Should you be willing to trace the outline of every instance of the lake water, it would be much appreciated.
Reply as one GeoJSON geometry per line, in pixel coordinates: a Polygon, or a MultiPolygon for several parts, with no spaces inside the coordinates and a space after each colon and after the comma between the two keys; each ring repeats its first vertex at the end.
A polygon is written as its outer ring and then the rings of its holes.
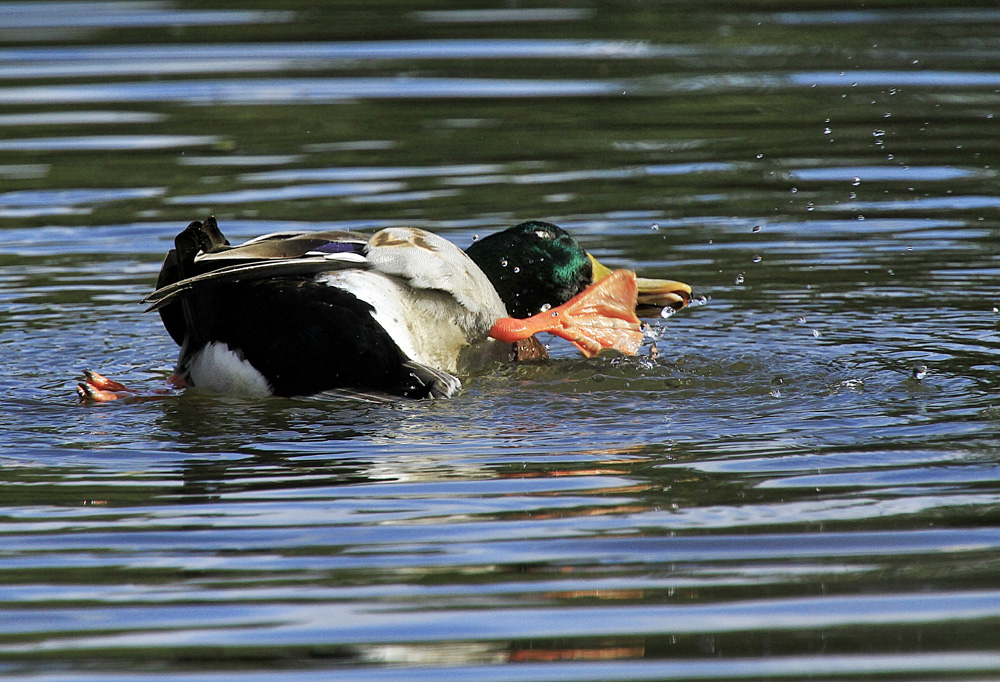
{"type": "Polygon", "coordinates": [[[253,10],[167,2],[0,3],[0,492],[0,676],[13,680],[311,681],[316,680],[994,680],[1000,678],[1000,192],[1000,9],[950,3],[851,5],[801,3],[492,3],[480,8],[399,0],[391,3],[269,4],[253,10]],[[80,406],[72,390],[86,367],[139,386],[156,387],[170,372],[177,351],[156,317],[140,306],[177,231],[212,213],[234,242],[281,228],[373,228],[406,223],[438,232],[460,244],[531,217],[558,222],[607,263],[689,282],[699,299],[670,319],[653,321],[642,357],[582,359],[561,340],[551,340],[553,361],[472,377],[456,400],[381,404],[313,399],[255,400],[191,393],[167,400],[80,406]]]}

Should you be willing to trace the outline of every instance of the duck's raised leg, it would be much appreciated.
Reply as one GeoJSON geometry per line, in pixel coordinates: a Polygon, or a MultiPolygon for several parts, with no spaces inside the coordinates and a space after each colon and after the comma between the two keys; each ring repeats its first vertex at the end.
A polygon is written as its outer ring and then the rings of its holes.
{"type": "Polygon", "coordinates": [[[525,319],[502,318],[495,323],[489,335],[501,341],[513,343],[539,332],[550,332],[570,341],[588,358],[605,349],[614,349],[629,355],[635,355],[644,339],[635,312],[637,292],[635,273],[625,270],[618,270],[611,275],[592,285],[563,305],[525,319]]]}

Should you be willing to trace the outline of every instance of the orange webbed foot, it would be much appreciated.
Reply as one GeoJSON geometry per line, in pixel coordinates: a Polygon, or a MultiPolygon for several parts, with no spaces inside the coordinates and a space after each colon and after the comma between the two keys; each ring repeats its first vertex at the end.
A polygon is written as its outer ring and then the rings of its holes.
{"type": "Polygon", "coordinates": [[[84,370],[85,380],[77,385],[77,393],[82,402],[108,402],[135,394],[136,392],[119,383],[91,370],[84,370]]]}
{"type": "Polygon", "coordinates": [[[166,387],[154,390],[144,395],[141,391],[131,388],[91,370],[84,370],[85,380],[77,385],[76,391],[81,401],[85,403],[97,403],[108,402],[124,398],[150,399],[167,397],[188,386],[182,376],[175,374],[168,378],[166,387]]]}
{"type": "Polygon", "coordinates": [[[636,355],[643,340],[639,319],[635,315],[637,289],[635,273],[627,270],[617,270],[560,306],[525,319],[502,318],[493,325],[489,335],[501,341],[513,343],[539,332],[550,332],[570,341],[589,358],[604,349],[613,349],[629,355],[636,355]]]}

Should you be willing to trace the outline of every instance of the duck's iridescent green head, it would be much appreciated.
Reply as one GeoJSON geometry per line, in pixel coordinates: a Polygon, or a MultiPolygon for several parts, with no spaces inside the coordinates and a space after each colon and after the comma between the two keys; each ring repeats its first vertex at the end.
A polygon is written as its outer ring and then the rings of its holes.
{"type": "Polygon", "coordinates": [[[553,224],[540,221],[527,221],[473,243],[466,252],[491,281],[512,318],[525,318],[564,303],[587,287],[593,280],[593,268],[587,253],[567,232],[553,224]]]}

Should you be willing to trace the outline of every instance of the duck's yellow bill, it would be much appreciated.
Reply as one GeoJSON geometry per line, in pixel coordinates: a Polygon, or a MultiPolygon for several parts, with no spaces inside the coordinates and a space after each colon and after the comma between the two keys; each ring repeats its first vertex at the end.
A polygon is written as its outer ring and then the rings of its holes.
{"type": "MultiPolygon", "coordinates": [[[[670,280],[637,277],[637,313],[643,316],[659,316],[664,308],[670,308],[677,311],[685,307],[691,301],[692,291],[690,286],[681,282],[670,280]]],[[[592,254],[588,253],[593,269],[593,281],[597,282],[609,276],[613,271],[598,261],[592,254]]]]}
{"type": "Polygon", "coordinates": [[[562,305],[525,319],[502,318],[493,325],[489,336],[501,341],[512,343],[540,332],[550,332],[570,341],[588,358],[605,349],[613,349],[629,355],[636,355],[643,340],[643,334],[639,329],[640,322],[635,313],[638,290],[635,273],[627,270],[616,270],[562,305]]]}

